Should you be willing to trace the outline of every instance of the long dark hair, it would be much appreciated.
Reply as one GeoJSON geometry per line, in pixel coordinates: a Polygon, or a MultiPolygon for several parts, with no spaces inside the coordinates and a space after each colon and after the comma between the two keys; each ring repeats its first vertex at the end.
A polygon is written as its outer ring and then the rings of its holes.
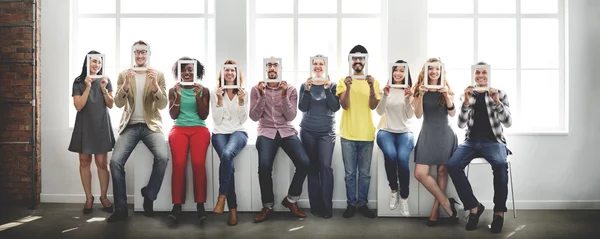
{"type": "MultiPolygon", "coordinates": [[[[77,77],[75,78],[75,82],[78,83],[80,83],[84,81],[88,74],[89,73],[87,67],[87,61],[88,59],[87,54],[102,54],[94,50],[92,50],[86,54],[83,64],[81,74],[77,77]]],[[[102,67],[98,73],[96,74],[101,75],[103,74],[104,65],[104,62],[102,62],[102,67]]]]}
{"type": "MultiPolygon", "coordinates": [[[[412,87],[412,80],[409,67],[407,65],[405,76],[402,82],[403,84],[408,78],[408,83],[407,83],[409,87],[412,87]]],[[[392,79],[392,83],[393,81],[393,73],[396,69],[399,66],[394,66],[392,69],[392,75],[391,73],[392,79]]],[[[402,60],[398,60],[394,63],[404,63],[409,64],[406,61],[402,60]]]]}

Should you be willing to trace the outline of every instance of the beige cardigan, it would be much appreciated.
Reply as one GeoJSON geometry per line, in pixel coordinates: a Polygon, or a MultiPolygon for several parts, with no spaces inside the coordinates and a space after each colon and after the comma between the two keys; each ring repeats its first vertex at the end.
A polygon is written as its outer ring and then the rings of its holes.
{"type": "MultiPolygon", "coordinates": [[[[162,128],[162,118],[159,110],[166,108],[168,101],[164,76],[163,72],[158,72],[157,81],[160,89],[155,93],[152,94],[151,81],[147,76],[143,94],[144,108],[144,119],[149,129],[155,132],[161,132],[162,128]]],[[[118,108],[125,106],[121,119],[118,133],[121,134],[128,124],[133,113],[135,104],[134,103],[136,92],[136,80],[130,80],[129,92],[125,92],[122,88],[125,78],[127,70],[123,70],[118,76],[117,89],[116,94],[114,98],[115,104],[118,108]]]]}

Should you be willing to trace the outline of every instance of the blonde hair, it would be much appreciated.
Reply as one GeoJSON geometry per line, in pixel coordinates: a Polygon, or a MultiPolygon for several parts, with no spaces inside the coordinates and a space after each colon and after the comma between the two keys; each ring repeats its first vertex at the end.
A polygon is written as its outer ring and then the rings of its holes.
{"type": "MultiPolygon", "coordinates": [[[[425,64],[424,64],[418,76],[418,82],[413,86],[414,96],[418,98],[420,94],[419,89],[420,86],[424,85],[424,77],[426,73],[427,75],[425,68],[425,64]]],[[[443,80],[445,85],[448,89],[448,93],[450,96],[454,96],[454,95],[448,82],[446,79],[447,76],[445,67],[441,70],[443,70],[444,79],[443,80]]],[[[437,103],[441,106],[446,107],[447,105],[445,97],[443,97],[440,93],[440,98],[437,103]]],[[[442,63],[440,58],[430,58],[425,62],[428,63],[432,63],[437,62],[442,63]]]]}
{"type": "MultiPolygon", "coordinates": [[[[236,81],[239,80],[239,86],[242,87],[243,85],[243,76],[241,72],[242,71],[239,71],[238,67],[235,67],[237,75],[237,77],[236,81]]],[[[220,88],[221,86],[221,71],[219,71],[217,78],[217,88],[220,88]]],[[[223,64],[238,64],[233,60],[228,60],[223,64]]],[[[233,89],[234,93],[237,94],[238,89],[233,89]]],[[[237,82],[236,83],[237,85],[237,82]]]]}

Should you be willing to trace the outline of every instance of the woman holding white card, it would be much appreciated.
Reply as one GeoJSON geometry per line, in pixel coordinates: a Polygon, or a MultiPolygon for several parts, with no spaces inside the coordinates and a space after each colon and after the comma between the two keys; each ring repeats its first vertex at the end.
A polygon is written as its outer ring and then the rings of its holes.
{"type": "Polygon", "coordinates": [[[68,151],[79,153],[79,159],[80,165],[79,170],[86,197],[86,200],[83,212],[85,214],[91,213],[94,200],[91,190],[91,172],[90,167],[93,155],[97,166],[101,193],[100,200],[105,211],[109,212],[113,212],[113,206],[107,197],[107,192],[109,181],[110,181],[107,160],[107,153],[112,150],[115,144],[115,138],[113,132],[108,109],[112,108],[114,103],[112,85],[110,79],[103,74],[103,58],[98,55],[90,57],[90,54],[101,54],[96,51],[90,51],[84,61],[81,74],[74,80],[72,93],[74,105],[77,110],[77,114],[68,151]]]}
{"type": "Polygon", "coordinates": [[[176,62],[173,68],[173,74],[176,78],[177,82],[174,87],[170,89],[168,94],[169,102],[169,111],[171,118],[175,120],[174,125],[169,134],[169,142],[172,158],[172,201],[174,205],[171,213],[168,217],[175,223],[177,223],[182,209],[181,205],[185,202],[186,193],[185,188],[186,182],[185,174],[188,155],[188,151],[191,151],[191,162],[193,174],[194,194],[194,198],[197,205],[197,213],[201,221],[205,220],[207,217],[204,207],[206,201],[207,185],[205,160],[206,162],[206,153],[210,143],[210,133],[206,126],[205,121],[209,113],[210,91],[195,81],[201,80],[204,75],[204,66],[197,60],[186,57],[183,57],[178,60],[189,61],[185,63],[176,62]]]}
{"type": "Polygon", "coordinates": [[[248,97],[242,87],[243,83],[243,77],[234,60],[227,60],[217,78],[217,88],[214,94],[211,98],[212,117],[215,125],[212,136],[212,144],[220,159],[219,174],[219,194],[218,199],[213,212],[221,215],[224,211],[225,202],[227,202],[229,213],[228,225],[232,226],[237,225],[237,199],[235,191],[234,163],[234,159],[242,149],[246,146],[248,139],[247,133],[244,125],[248,118],[248,97]]]}
{"type": "MultiPolygon", "coordinates": [[[[414,116],[412,84],[412,81],[408,65],[402,66],[392,66],[391,81],[383,89],[383,96],[376,109],[377,113],[381,116],[378,126],[377,140],[377,144],[382,151],[384,156],[386,173],[391,190],[389,206],[391,210],[394,210],[400,201],[400,212],[402,216],[410,216],[408,201],[410,176],[409,161],[410,155],[414,147],[414,138],[413,133],[410,129],[411,124],[411,120],[414,116]],[[395,87],[398,85],[405,85],[405,88],[395,87]],[[397,198],[400,193],[400,200],[397,198]]],[[[402,59],[395,62],[401,64],[407,64],[402,59]]]]}
{"type": "Polygon", "coordinates": [[[315,77],[325,78],[327,81],[317,80],[312,77],[308,78],[305,83],[301,84],[300,91],[298,109],[303,112],[302,120],[300,124],[300,137],[304,148],[309,158],[310,167],[308,173],[308,189],[311,212],[313,215],[324,218],[331,218],[333,213],[332,208],[333,186],[333,178],[332,159],[335,142],[335,114],[340,108],[339,99],[336,94],[336,84],[331,82],[328,75],[323,75],[327,63],[322,55],[317,55],[311,62],[312,75],[315,77]]]}
{"type": "Polygon", "coordinates": [[[449,125],[448,115],[453,118],[456,113],[456,109],[453,100],[453,94],[446,79],[445,69],[437,63],[442,63],[440,59],[436,58],[430,58],[424,65],[418,77],[418,81],[413,89],[415,92],[415,99],[413,103],[416,117],[419,118],[424,118],[421,130],[415,148],[415,176],[436,199],[433,206],[428,222],[429,227],[437,224],[439,206],[441,205],[445,212],[452,218],[456,218],[457,212],[455,206],[457,203],[455,199],[446,197],[445,192],[448,181],[448,176],[447,169],[445,165],[457,147],[457,137],[455,133],[449,125]],[[433,177],[429,175],[430,167],[437,164],[437,182],[433,177]],[[443,86],[440,88],[429,88],[432,86],[443,86]],[[424,82],[425,77],[429,82],[424,82]]]}

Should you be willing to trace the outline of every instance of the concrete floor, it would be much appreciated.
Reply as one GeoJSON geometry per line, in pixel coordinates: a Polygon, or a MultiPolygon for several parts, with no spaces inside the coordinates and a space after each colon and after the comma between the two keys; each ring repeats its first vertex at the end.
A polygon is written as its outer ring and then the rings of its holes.
{"type": "Polygon", "coordinates": [[[466,231],[464,218],[458,223],[448,223],[432,228],[425,226],[426,218],[383,218],[369,219],[357,214],[354,218],[347,219],[342,217],[342,210],[335,211],[332,219],[317,218],[311,215],[303,220],[291,217],[288,213],[280,212],[273,214],[269,221],[257,224],[252,222],[256,213],[239,213],[239,225],[232,227],[227,225],[227,212],[223,215],[209,215],[209,219],[203,224],[198,223],[195,213],[186,213],[177,227],[168,226],[167,213],[159,213],[153,218],[148,218],[139,213],[135,213],[130,209],[128,221],[112,224],[102,221],[94,222],[85,222],[92,217],[108,217],[109,213],[102,212],[99,204],[95,204],[95,210],[92,214],[84,215],[80,212],[83,204],[43,204],[36,210],[28,210],[27,206],[0,208],[0,226],[28,216],[41,216],[41,218],[0,232],[1,239],[63,238],[243,238],[417,238],[564,238],[574,239],[581,238],[600,238],[595,227],[600,226],[600,210],[591,211],[587,210],[574,211],[560,210],[529,211],[523,210],[518,211],[518,218],[513,218],[511,213],[507,213],[502,234],[491,234],[488,229],[488,225],[491,221],[491,212],[487,211],[482,215],[478,229],[474,231],[466,231]],[[77,228],[67,232],[62,231],[77,228]]]}

